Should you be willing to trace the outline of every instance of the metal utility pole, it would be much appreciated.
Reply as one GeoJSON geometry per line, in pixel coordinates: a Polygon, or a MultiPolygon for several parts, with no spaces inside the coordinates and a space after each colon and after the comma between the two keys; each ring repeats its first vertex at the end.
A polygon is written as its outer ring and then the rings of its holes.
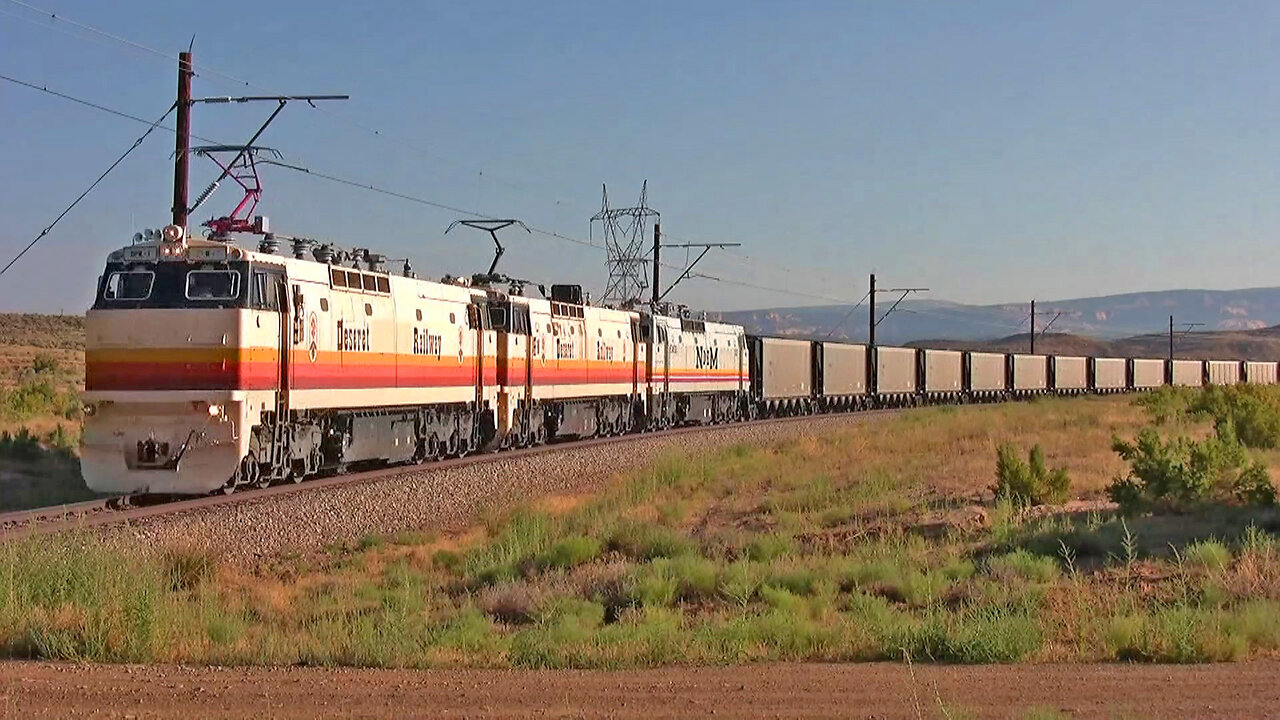
{"type": "Polygon", "coordinates": [[[228,232],[259,232],[266,235],[265,228],[257,226],[242,214],[251,215],[260,197],[262,189],[255,163],[257,155],[264,152],[279,156],[275,151],[253,145],[289,101],[302,101],[312,105],[316,101],[349,99],[348,95],[296,95],[193,98],[192,93],[193,64],[191,51],[180,53],[176,106],[177,110],[172,218],[173,224],[185,229],[191,212],[209,198],[223,180],[230,177],[245,191],[244,199],[229,216],[213,219],[203,224],[216,234],[225,236],[228,232]],[[273,100],[278,106],[244,145],[224,145],[190,148],[190,117],[195,104],[238,104],[273,100]],[[196,199],[194,203],[189,203],[189,157],[193,153],[211,158],[222,172],[196,199]],[[218,161],[214,154],[236,153],[229,162],[218,161]]]}
{"type": "Polygon", "coordinates": [[[875,330],[879,323],[883,322],[898,306],[909,295],[913,293],[927,292],[930,288],[920,287],[905,287],[877,289],[875,274],[871,273],[868,293],[869,309],[869,345],[875,347],[875,330]],[[875,315],[875,298],[877,293],[902,293],[878,320],[875,315]]]}
{"type": "Polygon", "coordinates": [[[660,221],[655,221],[653,231],[653,243],[652,258],[653,262],[652,279],[652,303],[655,312],[658,303],[660,299],[659,289],[660,279],[660,270],[661,236],[660,221]]]}
{"type": "Polygon", "coordinates": [[[188,189],[190,138],[191,88],[193,73],[192,52],[181,52],[179,56],[176,113],[175,165],[173,191],[172,224],[185,229],[188,217],[188,189]]]}
{"type": "MultiPolygon", "coordinates": [[[[1168,359],[1173,361],[1174,357],[1175,329],[1174,316],[1170,314],[1169,321],[1169,333],[1168,338],[1169,342],[1168,359]]],[[[1190,322],[1186,323],[1181,323],[1183,330],[1179,335],[1184,336],[1190,333],[1194,327],[1203,326],[1205,323],[1195,322],[1190,322]]]]}
{"type": "Polygon", "coordinates": [[[869,331],[869,346],[874,347],[876,343],[875,340],[875,330],[877,323],[875,318],[876,276],[872,272],[869,277],[869,289],[868,293],[869,311],[869,317],[868,321],[869,331]]]}
{"type": "MultiPolygon", "coordinates": [[[[1030,354],[1035,354],[1035,342],[1038,336],[1044,336],[1055,321],[1061,317],[1061,311],[1054,311],[1054,317],[1037,333],[1035,327],[1037,314],[1036,307],[1036,300],[1031,300],[1030,327],[1030,332],[1029,336],[1030,344],[1030,354]]],[[[1041,314],[1049,314],[1046,312],[1041,314]]]]}

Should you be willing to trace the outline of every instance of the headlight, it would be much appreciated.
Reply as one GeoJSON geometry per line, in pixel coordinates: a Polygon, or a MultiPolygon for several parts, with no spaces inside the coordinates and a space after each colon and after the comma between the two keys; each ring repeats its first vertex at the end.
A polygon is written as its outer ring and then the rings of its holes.
{"type": "Polygon", "coordinates": [[[210,404],[208,407],[208,413],[210,417],[219,417],[223,412],[223,406],[219,404],[210,404]]]}

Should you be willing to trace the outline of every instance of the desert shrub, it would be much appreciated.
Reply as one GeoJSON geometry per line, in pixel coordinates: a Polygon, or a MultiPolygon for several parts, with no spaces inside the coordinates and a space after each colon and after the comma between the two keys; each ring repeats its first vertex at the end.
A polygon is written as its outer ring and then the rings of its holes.
{"type": "Polygon", "coordinates": [[[38,353],[32,361],[31,370],[32,374],[46,374],[55,375],[61,373],[62,369],[60,364],[56,358],[50,354],[46,353],[38,353]]]}
{"type": "Polygon", "coordinates": [[[921,622],[896,628],[885,639],[886,657],[900,656],[904,652],[910,657],[945,662],[974,663],[1007,663],[1019,661],[1039,650],[1044,641],[1044,633],[1032,618],[997,608],[971,608],[963,612],[948,616],[939,614],[931,615],[921,622]]]}
{"type": "Polygon", "coordinates": [[[1182,436],[1165,440],[1152,428],[1144,428],[1133,443],[1113,438],[1113,449],[1131,465],[1128,475],[1117,479],[1107,487],[1107,495],[1127,513],[1150,507],[1184,511],[1207,502],[1227,502],[1236,504],[1263,505],[1275,504],[1276,492],[1263,464],[1250,460],[1234,433],[1232,423],[1221,424],[1214,436],[1197,441],[1182,436]]]}
{"type": "Polygon", "coordinates": [[[672,571],[668,560],[662,559],[637,567],[624,581],[624,591],[632,605],[643,607],[661,607],[673,605],[676,600],[680,589],[679,580],[672,571]]]}
{"type": "Polygon", "coordinates": [[[1059,577],[1059,569],[1057,561],[1053,558],[1037,555],[1022,549],[1013,552],[988,559],[986,565],[988,573],[996,578],[1008,581],[1018,579],[1041,583],[1051,582],[1059,577]]]}
{"type": "Polygon", "coordinates": [[[751,560],[759,562],[768,562],[784,555],[791,554],[795,548],[794,541],[789,537],[777,534],[761,534],[751,540],[746,549],[746,556],[751,560]]]}
{"type": "Polygon", "coordinates": [[[1161,425],[1182,419],[1192,413],[1197,391],[1192,388],[1176,386],[1162,386],[1152,391],[1140,394],[1134,401],[1136,405],[1144,408],[1156,424],[1161,425]]]}
{"type": "Polygon", "coordinates": [[[639,560],[646,560],[663,557],[669,558],[688,553],[693,551],[693,543],[672,529],[655,524],[635,522],[623,524],[613,533],[607,544],[609,549],[639,560]]]}
{"type": "Polygon", "coordinates": [[[0,419],[21,422],[34,418],[50,416],[71,419],[78,417],[81,405],[78,395],[69,381],[48,370],[37,371],[28,369],[16,387],[0,390],[0,419]]]}
{"type": "Polygon", "coordinates": [[[599,541],[590,537],[578,535],[565,538],[557,542],[539,558],[539,565],[545,567],[565,569],[586,563],[596,558],[601,553],[601,545],[599,541]]]}
{"type": "Polygon", "coordinates": [[[1197,396],[1191,406],[1192,411],[1211,418],[1218,429],[1230,424],[1241,445],[1252,448],[1272,449],[1280,445],[1280,392],[1277,388],[1253,385],[1234,386],[1210,386],[1197,396]]]}
{"type": "Polygon", "coordinates": [[[1031,448],[1027,462],[1022,461],[1014,445],[1002,444],[997,448],[996,484],[993,489],[998,499],[1005,499],[1022,506],[1064,502],[1069,497],[1070,481],[1064,468],[1047,469],[1043,452],[1038,444],[1031,448]]]}
{"type": "Polygon", "coordinates": [[[163,567],[169,582],[170,589],[176,591],[187,591],[197,589],[216,574],[220,563],[218,556],[208,551],[195,548],[176,547],[165,550],[162,554],[163,567]]]}
{"type": "Polygon", "coordinates": [[[1232,557],[1230,549],[1217,540],[1211,539],[1194,543],[1187,546],[1182,552],[1185,562],[1193,566],[1215,571],[1225,569],[1231,561],[1232,557]]]}
{"type": "Polygon", "coordinates": [[[543,588],[521,580],[503,582],[484,588],[480,593],[477,600],[478,607],[495,620],[509,624],[522,624],[536,621],[550,601],[550,594],[543,588]]]}
{"type": "Polygon", "coordinates": [[[723,568],[718,579],[718,588],[720,593],[725,599],[745,608],[755,596],[760,586],[758,574],[750,562],[740,561],[723,568]]]}

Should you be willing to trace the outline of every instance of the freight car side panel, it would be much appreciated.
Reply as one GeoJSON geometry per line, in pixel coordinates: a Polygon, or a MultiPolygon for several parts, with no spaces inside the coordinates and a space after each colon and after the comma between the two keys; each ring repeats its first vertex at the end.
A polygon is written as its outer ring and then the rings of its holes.
{"type": "Polygon", "coordinates": [[[1203,385],[1204,362],[1197,360],[1172,360],[1171,365],[1171,377],[1173,385],[1178,386],[1198,387],[1203,385]]]}
{"type": "Polygon", "coordinates": [[[1148,389],[1162,386],[1164,382],[1165,364],[1163,360],[1147,359],[1133,359],[1132,364],[1132,388],[1137,389],[1148,389]]]}
{"type": "Polygon", "coordinates": [[[773,338],[759,338],[761,355],[761,387],[763,399],[772,399],[808,397],[811,393],[813,387],[811,375],[812,368],[811,345],[809,341],[805,341],[773,338]]]}
{"type": "Polygon", "coordinates": [[[1087,389],[1087,359],[1083,357],[1067,356],[1054,356],[1052,360],[1054,373],[1054,387],[1058,390],[1082,390],[1087,389]]]}
{"type": "Polygon", "coordinates": [[[924,350],[924,390],[929,393],[959,393],[962,389],[963,367],[963,353],[956,351],[934,350],[924,350]]]}
{"type": "Polygon", "coordinates": [[[1013,380],[1012,384],[1015,391],[1033,391],[1044,390],[1048,388],[1048,357],[1043,355],[1028,355],[1014,354],[1012,360],[1013,380]]]}
{"type": "Polygon", "coordinates": [[[1007,381],[1006,370],[1006,356],[1002,354],[992,353],[969,352],[970,392],[997,392],[1005,390],[1007,381]]]}
{"type": "Polygon", "coordinates": [[[917,389],[917,350],[910,348],[879,347],[875,348],[876,364],[877,393],[881,395],[892,394],[908,394],[915,393],[917,389]]]}
{"type": "Polygon", "coordinates": [[[1277,374],[1277,364],[1274,362],[1251,362],[1245,362],[1245,381],[1250,384],[1276,384],[1278,379],[1277,374]]]}
{"type": "Polygon", "coordinates": [[[822,394],[828,397],[835,396],[864,395],[867,391],[867,346],[824,342],[822,346],[822,394]]]}
{"type": "Polygon", "coordinates": [[[1094,358],[1094,387],[1099,390],[1120,390],[1127,388],[1127,377],[1126,360],[1119,358],[1094,358]]]}
{"type": "Polygon", "coordinates": [[[1221,385],[1233,385],[1240,382],[1240,375],[1241,363],[1237,361],[1217,361],[1211,360],[1207,362],[1209,380],[1210,384],[1221,385]]]}

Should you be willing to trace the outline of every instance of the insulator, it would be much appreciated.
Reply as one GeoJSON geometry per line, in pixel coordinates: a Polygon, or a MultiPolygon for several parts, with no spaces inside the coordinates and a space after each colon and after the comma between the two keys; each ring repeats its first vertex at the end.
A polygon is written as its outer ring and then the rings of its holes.
{"type": "Polygon", "coordinates": [[[214,181],[207,188],[198,195],[194,203],[188,212],[193,212],[216,191],[220,184],[218,181],[214,181]]]}
{"type": "Polygon", "coordinates": [[[292,249],[295,259],[306,259],[307,251],[313,243],[312,240],[301,238],[296,238],[292,240],[292,249]]]}

